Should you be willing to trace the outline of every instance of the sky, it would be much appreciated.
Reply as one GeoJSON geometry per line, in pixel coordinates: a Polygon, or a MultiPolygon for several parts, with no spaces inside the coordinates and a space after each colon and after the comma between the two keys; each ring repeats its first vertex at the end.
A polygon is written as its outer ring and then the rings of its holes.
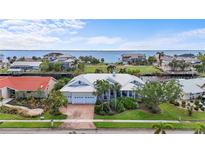
{"type": "Polygon", "coordinates": [[[121,20],[101,20],[103,19],[95,20],[67,20],[63,19],[55,20],[57,19],[39,20],[16,20],[6,20],[0,20],[0,49],[3,50],[65,50],[135,50],[205,50],[205,20],[165,20],[161,19],[155,20],[127,20],[129,19],[121,20]]]}

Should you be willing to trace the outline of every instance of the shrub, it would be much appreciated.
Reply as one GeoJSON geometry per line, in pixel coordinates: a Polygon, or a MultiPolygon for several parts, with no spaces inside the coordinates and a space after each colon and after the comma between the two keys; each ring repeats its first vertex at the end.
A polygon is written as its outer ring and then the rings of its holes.
{"type": "Polygon", "coordinates": [[[96,114],[100,114],[102,110],[102,105],[95,105],[95,112],[96,114]]]}
{"type": "Polygon", "coordinates": [[[205,109],[202,105],[202,107],[200,107],[201,111],[205,111],[205,109]]]}
{"type": "Polygon", "coordinates": [[[126,98],[122,98],[120,102],[123,103],[124,107],[129,110],[133,109],[137,109],[138,107],[138,102],[137,104],[133,98],[125,97],[126,98]]]}
{"type": "Polygon", "coordinates": [[[125,107],[124,107],[123,103],[119,102],[116,107],[116,111],[119,113],[125,111],[125,107]]]}
{"type": "Polygon", "coordinates": [[[150,106],[150,111],[155,114],[158,113],[160,113],[161,110],[160,109],[158,106],[152,106],[151,108],[150,106]]]}
{"type": "Polygon", "coordinates": [[[97,98],[96,105],[99,105],[103,103],[98,99],[97,98]]]}
{"type": "Polygon", "coordinates": [[[198,108],[200,107],[196,106],[193,108],[197,111],[200,109],[198,108]]]}
{"type": "Polygon", "coordinates": [[[103,103],[105,104],[95,105],[95,113],[98,114],[103,115],[108,114],[112,114],[110,107],[108,103],[103,103]]]}
{"type": "Polygon", "coordinates": [[[181,105],[184,109],[186,106],[186,102],[184,101],[183,100],[181,105]]]}
{"type": "Polygon", "coordinates": [[[193,103],[197,106],[199,106],[199,100],[197,100],[193,103]]]}
{"type": "Polygon", "coordinates": [[[174,103],[175,106],[179,106],[181,104],[178,102],[174,102],[174,103]]]}
{"type": "Polygon", "coordinates": [[[111,111],[110,108],[109,104],[107,103],[102,104],[103,106],[103,110],[105,113],[109,113],[111,111]]]}
{"type": "Polygon", "coordinates": [[[204,106],[201,104],[198,105],[200,109],[202,107],[204,106]]]}

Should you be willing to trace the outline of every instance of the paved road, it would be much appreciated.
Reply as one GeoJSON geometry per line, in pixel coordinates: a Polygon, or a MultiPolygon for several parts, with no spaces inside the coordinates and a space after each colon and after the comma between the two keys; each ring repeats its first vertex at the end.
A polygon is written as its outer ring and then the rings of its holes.
{"type": "MultiPolygon", "coordinates": [[[[0,130],[0,134],[153,134],[154,130],[152,129],[106,129],[88,130],[72,130],[54,129],[46,129],[48,128],[42,129],[44,128],[38,129],[28,129],[6,128],[1,128],[0,130]]],[[[166,130],[167,134],[193,134],[193,130],[166,130]]]]}

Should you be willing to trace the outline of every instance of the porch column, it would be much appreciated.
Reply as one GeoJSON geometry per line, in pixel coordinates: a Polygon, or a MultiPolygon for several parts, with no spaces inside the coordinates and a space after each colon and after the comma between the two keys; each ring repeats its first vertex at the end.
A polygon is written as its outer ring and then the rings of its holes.
{"type": "Polygon", "coordinates": [[[122,91],[120,91],[120,97],[122,97],[122,91]]]}

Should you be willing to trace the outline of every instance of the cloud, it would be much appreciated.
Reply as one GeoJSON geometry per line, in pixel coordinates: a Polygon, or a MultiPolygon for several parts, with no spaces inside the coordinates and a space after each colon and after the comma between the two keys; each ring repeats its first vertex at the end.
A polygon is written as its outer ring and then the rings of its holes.
{"type": "Polygon", "coordinates": [[[164,49],[175,50],[179,49],[183,50],[190,49],[205,49],[205,44],[202,42],[205,42],[205,28],[200,28],[202,29],[197,29],[173,34],[162,37],[154,37],[139,41],[129,41],[122,43],[119,47],[119,49],[136,50],[154,50],[152,49],[160,50],[164,49]]]}
{"type": "Polygon", "coordinates": [[[80,29],[85,28],[83,27],[87,24],[86,23],[80,20],[55,20],[51,19],[53,20],[0,20],[0,49],[39,49],[48,48],[55,44],[59,43],[63,41],[61,35],[76,35],[80,29]]]}

